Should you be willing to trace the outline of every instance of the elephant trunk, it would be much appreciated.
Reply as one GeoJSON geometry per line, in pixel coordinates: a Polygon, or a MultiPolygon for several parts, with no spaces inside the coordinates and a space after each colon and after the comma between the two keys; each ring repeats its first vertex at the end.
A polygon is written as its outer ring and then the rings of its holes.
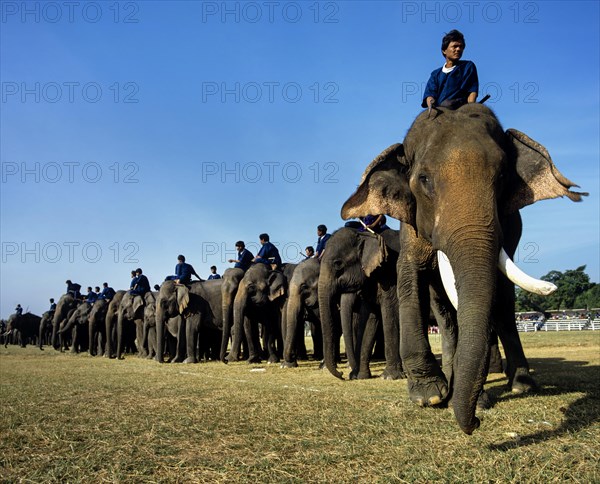
{"type": "Polygon", "coordinates": [[[61,334],[65,333],[71,330],[76,323],[77,321],[77,317],[74,313],[67,321],[61,329],[59,329],[58,333],[61,334]]]}
{"type": "MultiPolygon", "coordinates": [[[[232,327],[233,336],[231,350],[228,357],[229,361],[238,361],[244,332],[244,328],[245,308],[248,303],[248,292],[245,284],[240,284],[233,305],[233,329],[232,327]]],[[[247,341],[248,345],[252,345],[252,341],[247,341]]]]}
{"type": "Polygon", "coordinates": [[[94,345],[94,335],[96,326],[95,321],[95,316],[93,313],[88,319],[88,336],[89,346],[88,351],[90,356],[95,356],[94,345]]]}
{"type": "Polygon", "coordinates": [[[157,300],[155,317],[156,331],[156,353],[155,358],[159,363],[163,363],[164,347],[165,333],[166,317],[165,312],[160,303],[161,302],[157,300]]]}
{"type": "Polygon", "coordinates": [[[353,308],[358,297],[356,293],[343,293],[340,298],[340,312],[342,331],[344,338],[345,349],[348,362],[351,372],[351,379],[358,371],[359,363],[356,354],[360,352],[359,344],[357,340],[353,323],[353,308]]]}
{"type": "Polygon", "coordinates": [[[333,311],[335,303],[334,297],[333,282],[330,277],[325,276],[322,269],[318,284],[319,311],[321,321],[323,340],[324,363],[331,374],[338,378],[343,379],[342,373],[336,369],[336,362],[334,334],[334,324],[333,311]]]}
{"type": "Polygon", "coordinates": [[[225,363],[227,363],[226,355],[232,331],[233,317],[232,309],[233,299],[233,293],[229,291],[225,292],[222,295],[223,329],[220,352],[220,360],[225,363]]]}
{"type": "Polygon", "coordinates": [[[287,302],[285,322],[286,320],[284,354],[284,361],[288,364],[296,364],[296,341],[298,324],[301,324],[302,307],[301,296],[299,288],[297,285],[292,285],[289,290],[289,294],[287,302]]]}
{"type": "Polygon", "coordinates": [[[118,360],[122,358],[123,347],[124,341],[123,341],[124,311],[120,308],[118,312],[117,325],[117,349],[116,356],[118,360]]]}
{"type": "Polygon", "coordinates": [[[57,308],[53,320],[52,329],[51,344],[56,350],[60,350],[60,345],[58,341],[58,334],[59,326],[63,319],[64,319],[63,312],[62,308],[57,308]]]}
{"type": "Polygon", "coordinates": [[[110,304],[105,317],[105,330],[106,336],[105,353],[105,357],[111,358],[113,349],[112,346],[113,341],[112,339],[113,313],[111,310],[110,304]]]}
{"type": "Polygon", "coordinates": [[[457,316],[459,329],[456,353],[454,358],[455,377],[452,397],[455,416],[461,428],[465,433],[470,434],[479,426],[479,421],[475,415],[477,401],[486,379],[486,367],[491,331],[491,313],[497,278],[497,261],[499,246],[497,239],[491,235],[484,240],[477,238],[478,242],[467,244],[457,241],[448,252],[449,261],[456,270],[456,286],[458,294],[458,305],[457,316]]]}

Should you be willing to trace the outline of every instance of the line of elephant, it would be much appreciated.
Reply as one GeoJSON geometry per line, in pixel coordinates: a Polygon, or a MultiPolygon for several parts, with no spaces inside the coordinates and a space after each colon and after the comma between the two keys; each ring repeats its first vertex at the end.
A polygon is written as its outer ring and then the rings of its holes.
{"type": "MultiPolygon", "coordinates": [[[[392,379],[407,376],[409,398],[422,407],[450,403],[460,428],[469,435],[480,425],[475,409],[484,396],[483,387],[490,365],[498,364],[497,333],[506,355],[505,371],[512,391],[522,393],[536,388],[514,321],[515,284],[539,294],[548,294],[556,287],[523,274],[511,261],[522,233],[520,209],[539,200],[563,197],[579,202],[585,194],[570,190],[576,185],[561,174],[542,145],[516,129],[504,130],[493,112],[483,105],[471,103],[454,110],[439,107],[431,113],[423,112],[416,119],[402,142],[388,147],[368,165],[357,189],[340,209],[343,220],[383,213],[402,221],[400,231],[386,230],[379,236],[348,227],[334,232],[321,259],[285,265],[282,271],[271,271],[260,263],[246,271],[227,269],[222,280],[193,283],[189,288],[166,281],[157,293],[148,293],[142,305],[123,292],[117,309],[116,298],[107,305],[104,330],[108,355],[115,340],[117,357],[123,352],[125,321],[134,321],[141,352],[162,362],[165,347],[173,361],[198,361],[198,336],[221,330],[218,358],[225,362],[239,360],[244,340],[248,361],[255,362],[265,357],[272,363],[283,357],[282,367],[293,367],[302,350],[303,319],[313,322],[316,349],[322,347],[325,367],[336,377],[343,377],[338,368],[340,335],[343,335],[351,378],[369,378],[369,363],[378,326],[383,328],[386,365],[383,376],[392,379]],[[433,314],[442,332],[442,366],[435,359],[427,337],[427,323],[433,314]],[[141,307],[155,309],[145,319],[141,307]],[[116,338],[112,341],[112,325],[116,321],[116,338]],[[154,334],[156,347],[149,346],[154,334]]],[[[61,305],[74,306],[61,298],[54,318],[53,341],[66,314],[61,305]]],[[[89,324],[90,352],[93,332],[101,327],[89,324]]]]}

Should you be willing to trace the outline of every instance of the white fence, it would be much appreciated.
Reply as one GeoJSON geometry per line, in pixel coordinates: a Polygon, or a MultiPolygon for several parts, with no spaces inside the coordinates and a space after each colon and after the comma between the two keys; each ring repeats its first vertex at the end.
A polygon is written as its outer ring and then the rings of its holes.
{"type": "Polygon", "coordinates": [[[548,320],[542,324],[541,322],[535,321],[517,321],[517,328],[519,332],[551,331],[596,330],[600,330],[600,319],[596,319],[592,321],[585,319],[574,319],[548,320]]]}

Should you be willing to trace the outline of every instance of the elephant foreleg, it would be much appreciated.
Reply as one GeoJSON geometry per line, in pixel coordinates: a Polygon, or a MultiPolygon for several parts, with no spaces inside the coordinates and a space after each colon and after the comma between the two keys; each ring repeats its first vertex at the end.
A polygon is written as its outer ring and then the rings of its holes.
{"type": "Polygon", "coordinates": [[[201,325],[201,315],[194,315],[186,319],[186,339],[187,357],[184,361],[184,363],[198,363],[197,355],[198,337],[199,331],[198,329],[201,325]]]}

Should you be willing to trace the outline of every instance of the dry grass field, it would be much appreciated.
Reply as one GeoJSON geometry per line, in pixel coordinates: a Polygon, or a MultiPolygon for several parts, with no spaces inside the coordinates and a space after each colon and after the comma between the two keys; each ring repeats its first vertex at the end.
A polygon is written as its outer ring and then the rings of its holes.
{"type": "MultiPolygon", "coordinates": [[[[87,482],[182,483],[197,482],[276,483],[437,482],[567,482],[600,483],[600,331],[522,334],[522,340],[541,391],[534,395],[513,395],[507,389],[504,374],[490,374],[486,387],[496,402],[492,409],[480,412],[482,426],[470,437],[460,432],[450,409],[420,409],[408,401],[405,381],[340,381],[318,367],[317,361],[304,362],[298,369],[282,369],[274,365],[223,364],[215,362],[193,365],[163,364],[131,357],[119,361],[19,347],[0,348],[0,481],[5,482],[87,482]]],[[[382,373],[382,362],[373,366],[374,375],[382,373]]]]}

